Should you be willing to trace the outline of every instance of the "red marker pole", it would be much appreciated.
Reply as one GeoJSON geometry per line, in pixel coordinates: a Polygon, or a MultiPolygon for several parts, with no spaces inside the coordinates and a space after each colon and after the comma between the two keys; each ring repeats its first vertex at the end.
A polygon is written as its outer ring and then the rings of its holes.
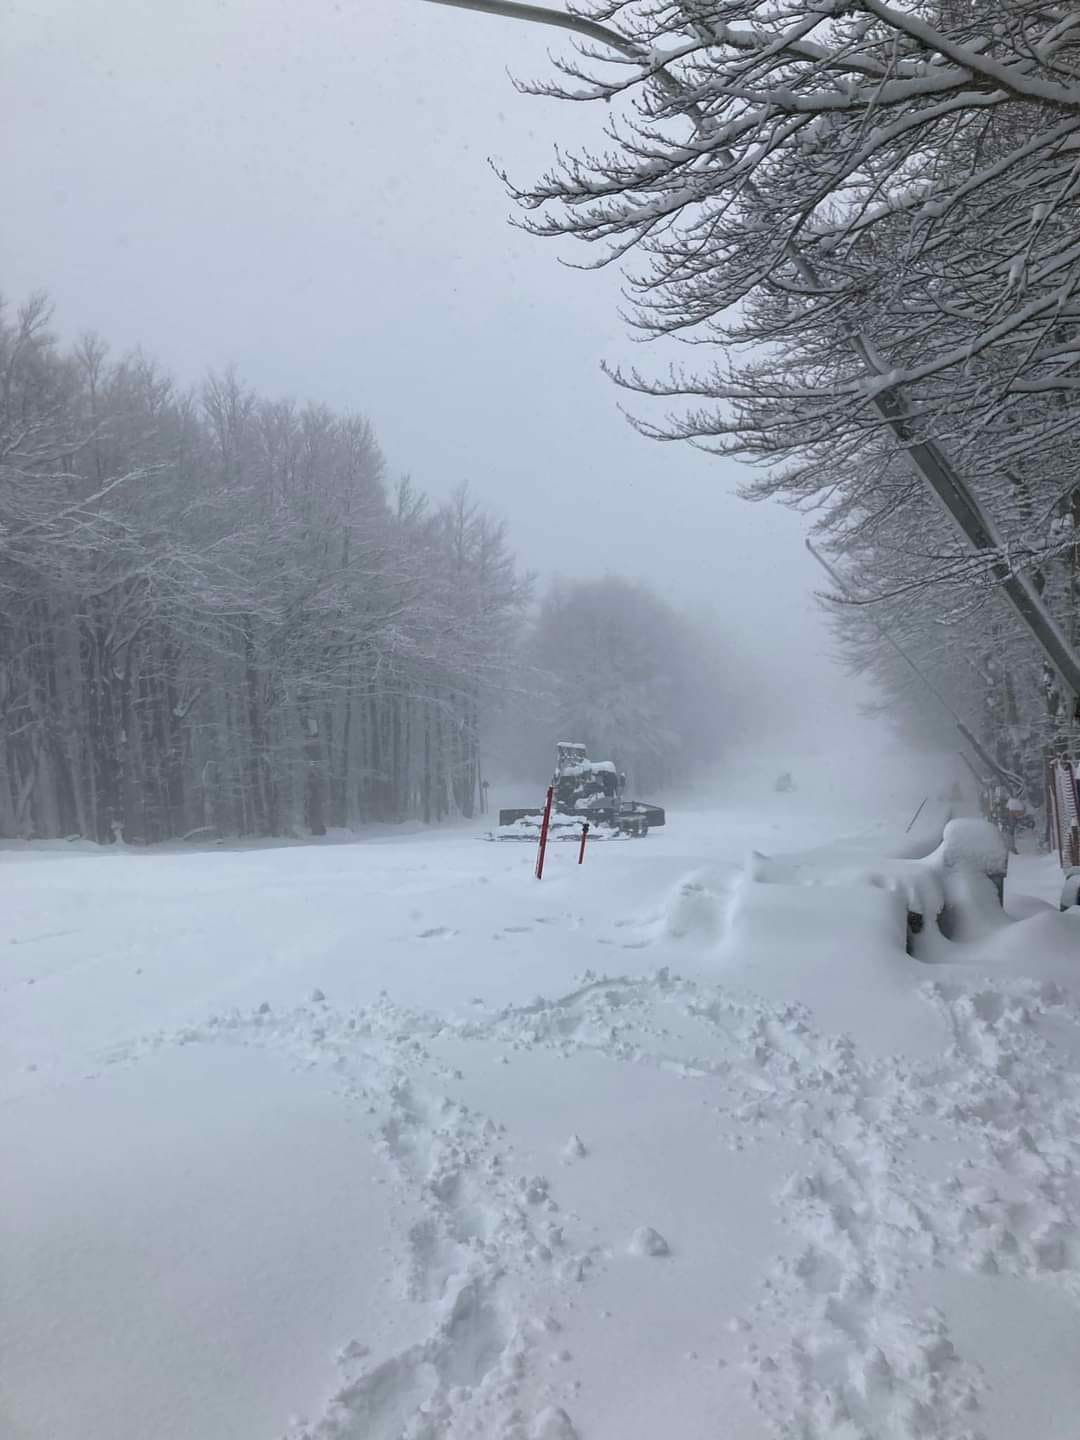
{"type": "Polygon", "coordinates": [[[548,786],[543,817],[535,873],[537,880],[542,879],[545,854],[549,828],[551,810],[553,801],[553,786],[548,786]]]}
{"type": "Polygon", "coordinates": [[[586,821],[583,825],[580,844],[578,862],[580,866],[583,862],[587,838],[590,826],[586,821]]]}

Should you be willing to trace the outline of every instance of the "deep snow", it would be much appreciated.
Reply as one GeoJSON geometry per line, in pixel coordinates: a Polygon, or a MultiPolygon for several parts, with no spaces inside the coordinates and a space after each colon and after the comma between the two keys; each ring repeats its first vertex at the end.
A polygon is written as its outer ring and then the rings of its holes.
{"type": "Polygon", "coordinates": [[[1013,919],[919,961],[904,953],[904,898],[880,878],[934,844],[933,816],[915,845],[881,826],[850,839],[851,817],[810,813],[799,794],[741,810],[678,812],[646,841],[596,845],[579,869],[574,846],[554,847],[538,884],[529,845],[481,844],[470,830],[363,837],[352,844],[140,853],[11,846],[0,852],[0,1142],[6,1163],[0,1202],[0,1433],[15,1440],[246,1440],[261,1437],[566,1440],[795,1436],[802,1440],[1073,1438],[1080,1401],[1080,917],[1055,911],[1053,865],[1031,856],[1014,861],[1006,896],[1013,919]]]}

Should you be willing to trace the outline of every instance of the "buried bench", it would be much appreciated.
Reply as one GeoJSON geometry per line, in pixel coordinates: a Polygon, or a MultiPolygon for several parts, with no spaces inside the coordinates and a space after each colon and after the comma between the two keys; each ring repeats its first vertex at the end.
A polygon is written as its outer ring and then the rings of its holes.
{"type": "Polygon", "coordinates": [[[937,848],[919,857],[867,853],[863,859],[856,851],[809,853],[800,857],[777,859],[754,854],[748,868],[748,878],[759,883],[852,888],[869,887],[898,896],[906,915],[906,949],[918,958],[930,959],[937,940],[973,941],[1006,923],[1003,908],[1004,883],[1009,853],[1003,835],[992,825],[983,819],[961,818],[946,822],[937,848]]]}

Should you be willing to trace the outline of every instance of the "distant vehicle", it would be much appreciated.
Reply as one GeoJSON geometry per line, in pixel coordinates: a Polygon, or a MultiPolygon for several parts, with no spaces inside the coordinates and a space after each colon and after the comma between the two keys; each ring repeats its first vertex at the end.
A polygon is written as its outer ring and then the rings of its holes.
{"type": "MultiPolygon", "coordinates": [[[[661,807],[623,798],[625,776],[619,774],[613,761],[589,761],[585,745],[577,742],[558,742],[556,768],[551,782],[553,799],[549,838],[573,839],[579,837],[584,823],[588,822],[590,839],[643,838],[649,830],[665,825],[665,812],[661,807]]],[[[493,839],[532,839],[539,835],[544,806],[504,809],[499,813],[499,828],[493,839]]]]}

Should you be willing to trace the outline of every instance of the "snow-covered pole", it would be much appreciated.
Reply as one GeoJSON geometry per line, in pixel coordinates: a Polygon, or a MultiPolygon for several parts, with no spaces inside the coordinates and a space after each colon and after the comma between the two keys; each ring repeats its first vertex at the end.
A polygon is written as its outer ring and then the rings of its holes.
{"type": "Polygon", "coordinates": [[[905,830],[905,834],[910,833],[911,830],[927,802],[928,797],[924,797],[908,824],[905,830]]]}
{"type": "MultiPolygon", "coordinates": [[[[974,549],[1000,556],[990,563],[991,572],[1019,618],[1073,695],[1076,718],[1080,718],[1080,658],[1026,577],[1016,574],[1005,558],[998,530],[938,443],[917,438],[907,400],[899,386],[889,383],[887,370],[865,336],[855,333],[849,339],[871,381],[879,381],[869,398],[903,446],[910,461],[974,549]]],[[[657,58],[614,30],[582,17],[515,0],[425,0],[434,3],[570,30],[602,43],[648,67],[659,84],[669,91],[681,93],[682,87],[657,58]]],[[[808,280],[818,282],[812,266],[792,243],[787,252],[808,280]]],[[[707,123],[691,111],[694,123],[702,128],[707,123]]],[[[754,195],[753,182],[744,182],[747,195],[754,195]]]]}
{"type": "Polygon", "coordinates": [[[547,790],[545,806],[543,814],[535,871],[536,878],[540,880],[543,876],[543,871],[553,798],[554,787],[549,785],[547,790]]]}
{"type": "Polygon", "coordinates": [[[433,3],[542,24],[575,31],[614,48],[635,59],[641,58],[642,50],[616,32],[586,18],[515,0],[428,0],[433,3]]]}

